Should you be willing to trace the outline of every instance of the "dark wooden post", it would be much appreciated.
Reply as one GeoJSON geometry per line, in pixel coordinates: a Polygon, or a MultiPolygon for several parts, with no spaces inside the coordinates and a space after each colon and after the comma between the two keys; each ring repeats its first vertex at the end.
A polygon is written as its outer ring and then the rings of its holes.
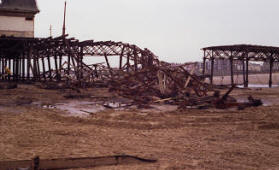
{"type": "Polygon", "coordinates": [[[41,81],[40,70],[39,57],[38,51],[36,54],[36,60],[35,58],[36,62],[37,69],[36,67],[37,73],[37,78],[40,82],[41,81]]]}
{"type": "Polygon", "coordinates": [[[205,55],[206,51],[204,50],[203,64],[203,69],[202,67],[203,71],[202,69],[202,75],[205,76],[206,62],[206,56],[205,55]]]}
{"type": "Polygon", "coordinates": [[[27,58],[27,79],[30,80],[30,71],[31,63],[32,51],[32,47],[30,47],[27,58]]]}
{"type": "Polygon", "coordinates": [[[213,51],[212,49],[211,63],[211,69],[210,82],[211,86],[213,83],[214,69],[214,58],[213,51]]]}
{"type": "Polygon", "coordinates": [[[46,80],[46,76],[45,63],[45,59],[46,58],[42,57],[42,68],[43,66],[42,70],[43,68],[42,72],[43,70],[43,76],[45,82],[46,80]]]}
{"type": "Polygon", "coordinates": [[[17,60],[17,68],[18,66],[17,75],[17,79],[18,81],[21,77],[21,54],[20,56],[17,60]]]}
{"type": "MultiPolygon", "coordinates": [[[[4,58],[1,58],[1,64],[2,74],[5,74],[5,69],[4,62],[4,58]]],[[[4,76],[2,76],[2,81],[4,78],[4,76]]]]}
{"type": "Polygon", "coordinates": [[[119,64],[119,68],[121,71],[122,67],[122,61],[125,48],[125,46],[123,46],[120,56],[119,64]]]}
{"type": "Polygon", "coordinates": [[[13,65],[12,63],[13,67],[13,79],[15,82],[16,78],[16,60],[17,59],[13,58],[13,65]]]}
{"type": "Polygon", "coordinates": [[[249,60],[248,55],[247,53],[246,64],[246,78],[245,87],[247,88],[249,84],[249,60]]]}
{"type": "MultiPolygon", "coordinates": [[[[11,67],[12,69],[11,64],[11,59],[8,59],[8,67],[10,70],[11,71],[12,70],[11,67]]],[[[11,74],[8,74],[8,80],[12,79],[11,78],[11,74]]],[[[6,61],[4,65],[5,65],[6,68],[7,66],[7,59],[4,61],[6,61]]]]}
{"type": "Polygon", "coordinates": [[[1,77],[2,77],[4,73],[3,72],[2,66],[3,68],[2,62],[2,58],[5,56],[1,56],[0,59],[0,69],[1,77]]]}
{"type": "Polygon", "coordinates": [[[273,63],[274,62],[273,57],[272,59],[273,54],[271,54],[270,59],[270,63],[269,76],[269,88],[273,87],[272,86],[272,77],[273,63]]]}
{"type": "Polygon", "coordinates": [[[60,79],[60,77],[58,67],[57,58],[57,54],[55,51],[54,58],[55,66],[56,78],[58,82],[60,79]]]}
{"type": "Polygon", "coordinates": [[[233,60],[232,51],[231,53],[230,60],[230,64],[231,78],[231,84],[233,87],[234,83],[234,73],[233,64],[233,60]]]}
{"type": "Polygon", "coordinates": [[[243,86],[245,86],[246,80],[245,67],[245,59],[243,56],[242,63],[242,67],[243,71],[242,69],[243,77],[243,86]]]}
{"type": "Polygon", "coordinates": [[[48,62],[49,76],[50,80],[52,80],[52,72],[51,68],[50,55],[48,50],[47,58],[48,62]]]}
{"type": "Polygon", "coordinates": [[[107,55],[106,53],[104,54],[107,65],[108,68],[111,75],[112,77],[113,74],[108,60],[107,55]]]}
{"type": "Polygon", "coordinates": [[[26,53],[25,52],[23,56],[22,67],[22,73],[23,81],[25,81],[25,76],[26,78],[25,73],[25,60],[26,56],[25,58],[26,53]]]}
{"type": "Polygon", "coordinates": [[[21,80],[22,80],[22,59],[24,54],[21,54],[19,60],[19,68],[18,79],[21,80]]]}
{"type": "Polygon", "coordinates": [[[62,54],[59,54],[59,69],[61,73],[62,67],[62,54]]]}
{"type": "Polygon", "coordinates": [[[130,58],[130,53],[128,53],[127,56],[127,65],[126,63],[127,67],[127,72],[129,72],[130,64],[130,60],[129,62],[130,58]]]}
{"type": "Polygon", "coordinates": [[[83,46],[80,47],[79,63],[79,69],[78,67],[79,73],[79,79],[83,79],[83,46]]]}
{"type": "Polygon", "coordinates": [[[0,69],[1,77],[2,77],[4,73],[3,72],[2,66],[3,68],[2,63],[2,57],[4,56],[0,56],[0,69]]]}
{"type": "Polygon", "coordinates": [[[19,68],[20,70],[19,65],[19,60],[20,62],[19,57],[20,57],[19,55],[16,59],[16,81],[18,81],[19,73],[19,68]]]}

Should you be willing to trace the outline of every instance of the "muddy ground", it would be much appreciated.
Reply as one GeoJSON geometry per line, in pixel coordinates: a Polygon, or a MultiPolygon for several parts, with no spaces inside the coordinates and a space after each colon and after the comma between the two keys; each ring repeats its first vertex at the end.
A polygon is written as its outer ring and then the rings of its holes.
{"type": "Polygon", "coordinates": [[[232,95],[243,101],[251,93],[254,97],[264,99],[265,106],[240,110],[234,109],[224,110],[210,109],[206,110],[190,109],[178,111],[169,110],[165,112],[151,109],[139,109],[132,108],[125,110],[119,110],[107,109],[92,113],[87,116],[76,117],[60,109],[53,107],[57,103],[73,101],[91,101],[95,102],[116,97],[116,95],[108,93],[106,89],[90,89],[82,90],[82,93],[89,94],[90,98],[76,99],[65,99],[63,95],[76,92],[69,90],[44,90],[32,85],[19,85],[18,89],[0,90],[0,160],[22,160],[31,159],[37,155],[44,159],[52,158],[105,156],[119,154],[125,154],[148,158],[158,159],[158,163],[135,165],[99,167],[94,169],[120,169],[165,169],[169,170],[188,169],[219,169],[248,170],[261,169],[272,170],[279,169],[279,107],[278,102],[279,88],[267,89],[258,89],[234,90],[232,95]]]}

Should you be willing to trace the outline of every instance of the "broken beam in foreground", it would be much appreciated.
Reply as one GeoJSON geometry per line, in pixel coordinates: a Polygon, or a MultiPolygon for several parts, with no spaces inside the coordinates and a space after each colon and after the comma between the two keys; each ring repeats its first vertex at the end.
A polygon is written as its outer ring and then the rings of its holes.
{"type": "Polygon", "coordinates": [[[32,160],[14,161],[0,161],[0,169],[3,170],[19,169],[23,168],[35,170],[43,169],[46,170],[70,169],[77,168],[85,168],[101,166],[122,165],[132,164],[149,163],[154,163],[158,160],[146,159],[145,159],[133,156],[125,155],[117,155],[115,156],[96,157],[76,158],[51,159],[41,160],[37,157],[32,160]]]}

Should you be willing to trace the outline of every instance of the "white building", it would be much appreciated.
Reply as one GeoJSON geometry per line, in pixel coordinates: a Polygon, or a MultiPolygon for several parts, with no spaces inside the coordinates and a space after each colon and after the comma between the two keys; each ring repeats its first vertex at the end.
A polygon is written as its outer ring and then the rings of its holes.
{"type": "Polygon", "coordinates": [[[25,37],[34,37],[34,19],[35,15],[39,12],[37,5],[36,0],[0,0],[0,36],[4,36],[25,37]]]}

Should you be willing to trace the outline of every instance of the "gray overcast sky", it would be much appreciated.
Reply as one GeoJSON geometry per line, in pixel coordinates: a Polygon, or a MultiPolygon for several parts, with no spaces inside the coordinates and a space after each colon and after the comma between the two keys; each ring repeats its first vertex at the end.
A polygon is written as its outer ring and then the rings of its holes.
{"type": "MultiPolygon", "coordinates": [[[[142,48],[148,48],[156,54],[162,60],[170,62],[177,62],[198,61],[202,59],[202,53],[199,49],[207,46],[236,44],[243,43],[275,46],[279,46],[279,0],[67,0],[67,28],[66,32],[72,37],[82,40],[93,39],[96,41],[102,41],[109,40],[126,42],[135,44],[142,48]]],[[[37,0],[39,8],[42,11],[36,16],[35,35],[39,37],[45,37],[49,36],[49,26],[52,25],[53,29],[53,36],[61,35],[63,15],[64,0],[37,0]]]]}

